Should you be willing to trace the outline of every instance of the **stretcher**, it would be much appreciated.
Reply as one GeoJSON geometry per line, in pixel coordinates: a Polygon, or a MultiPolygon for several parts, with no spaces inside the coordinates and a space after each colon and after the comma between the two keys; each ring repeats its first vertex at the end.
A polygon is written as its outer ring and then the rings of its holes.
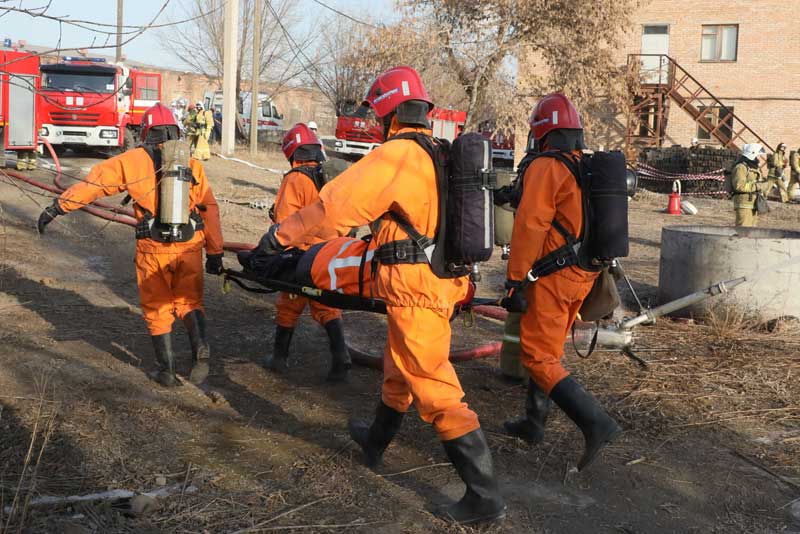
{"type": "MultiPolygon", "coordinates": [[[[291,250],[284,253],[269,256],[249,251],[238,253],[238,258],[243,270],[225,269],[223,275],[226,283],[232,283],[249,292],[264,294],[285,292],[305,297],[330,307],[347,310],[386,314],[386,304],[374,291],[372,283],[377,267],[373,260],[374,245],[367,239],[359,239],[348,237],[341,237],[313,246],[307,251],[291,250]]],[[[467,297],[455,305],[454,315],[480,305],[497,305],[498,298],[475,298],[472,284],[467,297]]]]}

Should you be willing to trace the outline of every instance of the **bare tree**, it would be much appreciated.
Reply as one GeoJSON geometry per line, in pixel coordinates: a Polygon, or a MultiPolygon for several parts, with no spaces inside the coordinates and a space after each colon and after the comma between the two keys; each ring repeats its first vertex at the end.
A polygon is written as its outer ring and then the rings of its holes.
{"type": "MultiPolygon", "coordinates": [[[[252,78],[254,70],[259,79],[266,79],[268,87],[274,94],[305,71],[296,63],[297,46],[307,46],[309,42],[306,37],[294,39],[289,32],[296,27],[298,20],[293,9],[294,4],[287,0],[241,0],[240,5],[236,79],[237,96],[245,77],[252,78]],[[253,70],[252,55],[254,5],[256,1],[264,3],[261,28],[261,64],[253,70]]],[[[226,0],[183,0],[178,11],[180,19],[189,19],[187,23],[167,28],[160,32],[162,45],[166,50],[174,53],[190,67],[208,77],[221,79],[223,70],[223,5],[226,0]]]]}
{"type": "Polygon", "coordinates": [[[420,72],[433,99],[440,106],[462,106],[464,102],[464,92],[456,78],[443,64],[444,59],[434,42],[426,34],[426,25],[411,14],[388,26],[374,26],[342,18],[335,19],[327,26],[332,29],[324,33],[319,49],[316,72],[322,80],[320,89],[337,109],[348,100],[360,101],[373,81],[380,72],[397,65],[412,65],[420,72]]]}
{"type": "Polygon", "coordinates": [[[446,57],[448,67],[457,77],[467,96],[468,128],[475,125],[485,110],[491,110],[501,123],[512,125],[529,112],[529,106],[520,106],[520,100],[513,97],[515,93],[534,97],[555,89],[564,91],[580,105],[589,105],[600,95],[614,99],[620,98],[625,86],[621,73],[613,58],[613,52],[639,0],[404,0],[404,4],[417,19],[429,21],[428,35],[437,42],[440,50],[446,57]],[[517,65],[521,71],[518,79],[513,72],[517,65]]]}

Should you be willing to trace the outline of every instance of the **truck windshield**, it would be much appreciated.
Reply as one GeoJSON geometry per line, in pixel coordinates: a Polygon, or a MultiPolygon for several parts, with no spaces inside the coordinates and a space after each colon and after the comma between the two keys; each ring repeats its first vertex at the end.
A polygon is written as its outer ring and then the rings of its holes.
{"type": "Polygon", "coordinates": [[[363,105],[356,106],[355,102],[348,102],[342,106],[341,115],[345,117],[367,119],[365,118],[374,119],[374,113],[371,108],[367,107],[363,105]]]}
{"type": "Polygon", "coordinates": [[[115,92],[115,76],[112,74],[99,74],[51,72],[43,72],[42,83],[42,89],[80,92],[111,93],[115,92]]]}

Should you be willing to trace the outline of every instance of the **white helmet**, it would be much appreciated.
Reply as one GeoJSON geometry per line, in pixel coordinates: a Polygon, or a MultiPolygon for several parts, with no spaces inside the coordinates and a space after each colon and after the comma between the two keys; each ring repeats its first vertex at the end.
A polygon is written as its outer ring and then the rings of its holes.
{"type": "Polygon", "coordinates": [[[202,110],[204,109],[204,105],[202,101],[198,101],[196,104],[196,108],[202,110]]]}
{"type": "Polygon", "coordinates": [[[742,156],[752,161],[756,160],[758,156],[763,155],[766,153],[762,145],[758,143],[751,143],[743,145],[741,152],[742,156]]]}
{"type": "Polygon", "coordinates": [[[307,124],[308,128],[315,131],[319,128],[318,127],[315,121],[309,121],[307,124]]]}

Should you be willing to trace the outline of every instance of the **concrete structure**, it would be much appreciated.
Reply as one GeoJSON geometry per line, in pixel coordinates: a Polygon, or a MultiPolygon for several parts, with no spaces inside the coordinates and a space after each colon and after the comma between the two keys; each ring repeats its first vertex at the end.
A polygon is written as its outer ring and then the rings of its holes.
{"type": "Polygon", "coordinates": [[[800,232],[775,229],[705,226],[667,226],[662,229],[658,303],[671,301],[707,287],[717,282],[748,276],[748,281],[735,289],[729,295],[715,298],[678,312],[683,315],[702,315],[720,305],[733,305],[756,317],[767,320],[785,316],[800,317],[800,293],[795,289],[800,283],[800,232]]]}
{"type": "MultiPolygon", "coordinates": [[[[800,147],[800,25],[798,21],[796,3],[779,0],[695,0],[691,2],[676,2],[668,0],[651,0],[638,9],[633,18],[633,25],[625,38],[625,45],[620,51],[620,65],[626,62],[628,53],[666,53],[676,61],[772,146],[785,141],[792,150],[800,147]]],[[[673,104],[668,112],[667,142],[688,146],[693,136],[703,140],[704,132],[698,129],[693,118],[673,104]]],[[[710,116],[717,114],[712,102],[708,102],[710,116]]]]}

